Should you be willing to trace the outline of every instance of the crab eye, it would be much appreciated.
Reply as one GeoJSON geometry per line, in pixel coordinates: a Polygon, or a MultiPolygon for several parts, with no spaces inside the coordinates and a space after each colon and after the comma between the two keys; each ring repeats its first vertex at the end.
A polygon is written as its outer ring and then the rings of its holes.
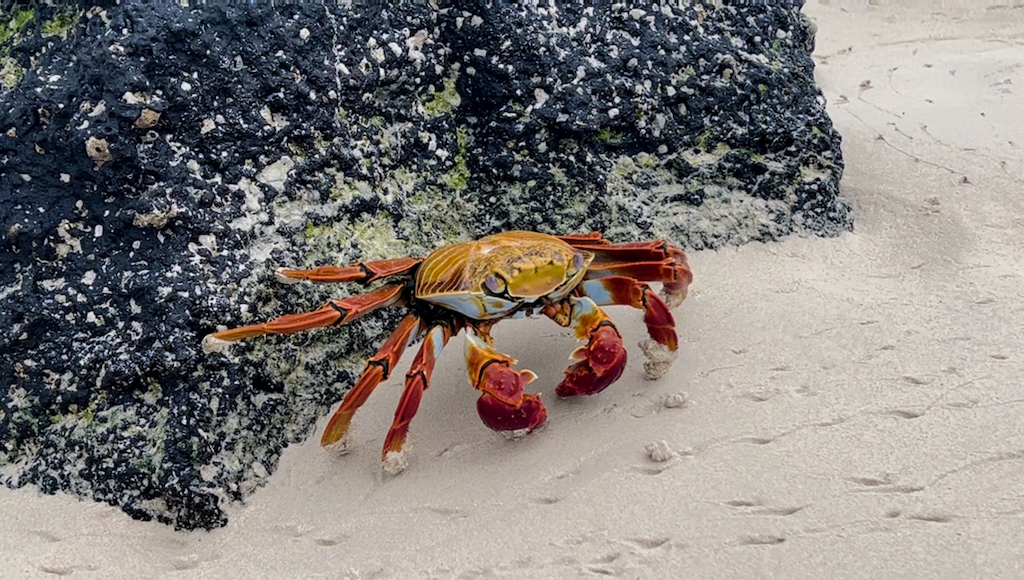
{"type": "Polygon", "coordinates": [[[584,259],[585,259],[583,254],[578,253],[573,256],[573,266],[575,270],[581,269],[584,263],[584,259]]]}
{"type": "Polygon", "coordinates": [[[504,282],[493,274],[488,274],[485,278],[484,283],[485,287],[494,294],[498,294],[505,290],[505,286],[504,282]]]}

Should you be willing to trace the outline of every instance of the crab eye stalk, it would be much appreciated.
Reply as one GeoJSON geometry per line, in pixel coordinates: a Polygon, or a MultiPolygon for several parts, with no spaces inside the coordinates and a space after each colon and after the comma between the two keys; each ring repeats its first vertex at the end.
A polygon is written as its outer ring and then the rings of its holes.
{"type": "Polygon", "coordinates": [[[491,293],[496,295],[504,293],[506,289],[505,281],[501,278],[492,274],[488,274],[485,278],[484,285],[491,293]]]}

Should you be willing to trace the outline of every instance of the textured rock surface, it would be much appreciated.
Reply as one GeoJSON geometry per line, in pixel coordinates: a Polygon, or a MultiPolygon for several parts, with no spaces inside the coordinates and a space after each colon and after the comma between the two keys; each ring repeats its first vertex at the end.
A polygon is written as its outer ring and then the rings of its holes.
{"type": "Polygon", "coordinates": [[[655,7],[649,2],[583,9],[484,8],[480,2],[444,10],[415,5],[370,9],[306,6],[189,9],[138,5],[84,12],[22,9],[0,13],[0,400],[0,478],[9,486],[30,484],[117,504],[134,517],[153,518],[187,529],[224,525],[222,502],[242,499],[264,481],[285,445],[308,436],[314,423],[348,389],[368,350],[388,332],[396,314],[372,315],[347,328],[250,341],[224,355],[203,356],[199,340],[218,325],[236,325],[311,308],[347,290],[275,285],[271,272],[277,266],[334,263],[426,252],[444,242],[517,227],[561,232],[600,230],[619,240],[665,236],[690,249],[772,239],[795,232],[834,235],[852,226],[847,204],[837,193],[842,166],[838,140],[813,81],[810,26],[796,8],[655,7]]]}

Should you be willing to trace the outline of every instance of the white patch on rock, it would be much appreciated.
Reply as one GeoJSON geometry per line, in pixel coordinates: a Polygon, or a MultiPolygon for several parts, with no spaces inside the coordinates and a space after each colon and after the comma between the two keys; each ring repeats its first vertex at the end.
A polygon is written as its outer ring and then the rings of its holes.
{"type": "Polygon", "coordinates": [[[260,462],[256,461],[257,462],[253,462],[251,466],[255,475],[261,478],[267,478],[269,475],[264,465],[260,462]]]}
{"type": "MultiPolygon", "coordinates": [[[[275,162],[263,168],[256,177],[257,181],[272,187],[280,193],[284,191],[284,185],[290,171],[295,165],[295,161],[288,156],[283,156],[275,162]]],[[[256,210],[250,208],[249,200],[247,194],[246,209],[252,211],[256,210]]]]}
{"type": "Polygon", "coordinates": [[[279,130],[286,127],[291,123],[282,115],[273,113],[272,112],[269,107],[265,105],[260,111],[260,115],[268,125],[275,129],[279,130]]]}
{"type": "Polygon", "coordinates": [[[534,91],[534,96],[536,101],[535,108],[539,108],[542,107],[549,97],[548,93],[541,88],[536,88],[534,91]]]}
{"type": "Polygon", "coordinates": [[[53,291],[60,288],[64,287],[65,283],[65,278],[62,277],[54,279],[48,279],[37,282],[44,290],[49,291],[53,291]]]}
{"type": "Polygon", "coordinates": [[[211,482],[215,481],[217,475],[218,469],[216,466],[207,464],[200,467],[199,471],[200,475],[204,481],[211,482]]]}
{"type": "Polygon", "coordinates": [[[206,234],[204,235],[199,235],[198,240],[201,245],[206,248],[212,253],[217,253],[217,242],[215,234],[206,234]]]}
{"type": "Polygon", "coordinates": [[[91,117],[95,117],[104,113],[106,108],[105,101],[101,99],[97,104],[87,115],[91,117]]]}
{"type": "Polygon", "coordinates": [[[137,92],[125,92],[122,96],[122,101],[130,105],[141,104],[148,104],[150,100],[149,96],[144,92],[139,91],[137,92]]]}
{"type": "Polygon", "coordinates": [[[95,137],[89,137],[86,141],[86,150],[87,154],[96,164],[97,169],[101,168],[106,163],[114,159],[109,150],[108,143],[105,139],[98,139],[95,137]]]}
{"type": "Polygon", "coordinates": [[[160,118],[161,113],[148,108],[143,108],[134,123],[134,126],[141,129],[148,129],[156,125],[160,118]]]}
{"type": "Polygon", "coordinates": [[[178,215],[179,209],[173,201],[168,209],[155,209],[151,212],[136,214],[133,220],[133,225],[140,228],[151,227],[158,229],[165,227],[169,221],[178,215]]]}

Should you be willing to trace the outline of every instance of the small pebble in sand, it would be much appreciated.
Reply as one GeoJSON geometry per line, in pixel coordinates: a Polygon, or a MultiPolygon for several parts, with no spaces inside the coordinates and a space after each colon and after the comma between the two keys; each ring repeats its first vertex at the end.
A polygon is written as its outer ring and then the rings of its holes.
{"type": "Polygon", "coordinates": [[[669,408],[681,408],[688,405],[688,399],[687,394],[683,392],[679,392],[667,396],[663,402],[664,407],[669,408]]]}
{"type": "Polygon", "coordinates": [[[671,449],[666,441],[661,440],[654,442],[648,443],[645,447],[648,456],[652,461],[661,463],[668,461],[676,457],[676,453],[671,449]]]}
{"type": "Polygon", "coordinates": [[[514,430],[506,431],[502,431],[501,434],[508,440],[513,441],[518,440],[523,438],[530,433],[530,429],[526,428],[514,430]]]}

